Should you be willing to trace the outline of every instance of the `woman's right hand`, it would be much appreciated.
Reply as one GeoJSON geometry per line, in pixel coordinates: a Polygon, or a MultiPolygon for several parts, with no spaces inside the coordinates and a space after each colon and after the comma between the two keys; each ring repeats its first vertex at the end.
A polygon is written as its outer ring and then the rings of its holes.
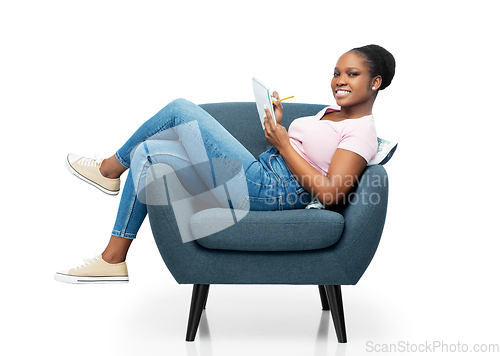
{"type": "MultiPolygon", "coordinates": [[[[280,101],[276,101],[278,102],[273,103],[274,114],[276,119],[277,124],[281,124],[283,113],[283,109],[282,105],[280,101]]],[[[274,91],[272,96],[278,100],[279,100],[279,96],[277,92],[275,91],[274,91]]]]}

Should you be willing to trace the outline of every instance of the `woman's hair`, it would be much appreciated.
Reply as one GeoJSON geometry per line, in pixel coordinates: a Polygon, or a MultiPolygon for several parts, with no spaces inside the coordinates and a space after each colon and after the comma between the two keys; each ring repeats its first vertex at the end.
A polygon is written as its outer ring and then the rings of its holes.
{"type": "Polygon", "coordinates": [[[369,69],[372,78],[380,75],[382,79],[382,83],[379,89],[382,90],[388,87],[392,81],[395,73],[395,65],[396,67],[395,59],[392,54],[382,47],[377,45],[367,45],[362,47],[354,48],[350,51],[355,51],[363,57],[369,69]]]}

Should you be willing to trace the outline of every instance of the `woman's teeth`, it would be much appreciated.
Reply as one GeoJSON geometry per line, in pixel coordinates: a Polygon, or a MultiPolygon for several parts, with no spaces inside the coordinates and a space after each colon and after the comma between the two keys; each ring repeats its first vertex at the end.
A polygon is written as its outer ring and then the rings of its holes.
{"type": "Polygon", "coordinates": [[[336,95],[335,97],[339,99],[340,99],[348,95],[349,93],[350,95],[350,91],[344,90],[338,90],[336,91],[336,95]]]}

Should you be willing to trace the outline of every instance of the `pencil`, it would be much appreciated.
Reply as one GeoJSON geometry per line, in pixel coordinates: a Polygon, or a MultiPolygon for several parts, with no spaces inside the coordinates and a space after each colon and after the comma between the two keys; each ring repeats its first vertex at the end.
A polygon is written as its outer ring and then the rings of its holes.
{"type": "Polygon", "coordinates": [[[282,99],[277,100],[279,99],[275,99],[273,96],[273,102],[281,101],[279,102],[289,99],[294,98],[294,96],[290,96],[282,99]]]}

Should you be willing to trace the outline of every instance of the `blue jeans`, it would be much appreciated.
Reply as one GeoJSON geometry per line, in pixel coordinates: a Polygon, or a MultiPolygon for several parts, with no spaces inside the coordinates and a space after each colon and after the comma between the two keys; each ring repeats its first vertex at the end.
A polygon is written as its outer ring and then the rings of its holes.
{"type": "Polygon", "coordinates": [[[311,201],[311,197],[297,181],[276,149],[271,148],[256,158],[221,125],[211,116],[197,105],[183,99],[177,99],[169,104],[142,125],[116,153],[117,158],[123,166],[130,169],[123,191],[112,235],[127,238],[135,238],[138,231],[147,214],[146,200],[141,193],[146,185],[148,171],[150,167],[162,164],[171,167],[187,192],[200,198],[211,206],[251,210],[278,210],[303,208],[311,201]]]}

